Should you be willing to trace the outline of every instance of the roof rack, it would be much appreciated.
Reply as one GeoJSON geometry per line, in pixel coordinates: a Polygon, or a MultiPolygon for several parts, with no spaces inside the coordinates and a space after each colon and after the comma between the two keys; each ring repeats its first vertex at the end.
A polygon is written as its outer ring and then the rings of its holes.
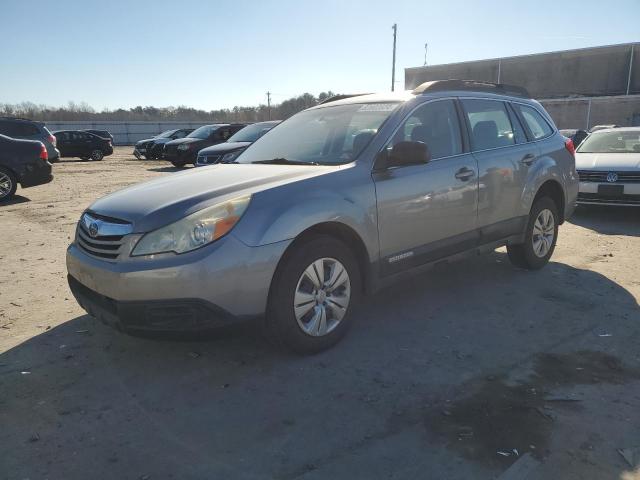
{"type": "Polygon", "coordinates": [[[359,93],[355,94],[340,94],[332,96],[318,103],[318,105],[320,105],[340,100],[359,96],[367,95],[370,93],[359,93]]]}
{"type": "Polygon", "coordinates": [[[451,90],[483,92],[527,98],[532,98],[526,88],[516,86],[482,81],[470,80],[449,79],[447,80],[439,80],[422,83],[411,92],[417,94],[427,93],[451,90]]]}

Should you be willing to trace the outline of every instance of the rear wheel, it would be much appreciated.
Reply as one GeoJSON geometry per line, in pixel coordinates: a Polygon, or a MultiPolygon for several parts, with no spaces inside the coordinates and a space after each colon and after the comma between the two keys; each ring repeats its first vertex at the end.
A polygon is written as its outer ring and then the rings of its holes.
{"type": "Polygon", "coordinates": [[[542,197],[535,202],[531,209],[525,235],[525,242],[517,245],[507,245],[508,257],[515,266],[532,270],[539,269],[547,264],[554,251],[557,239],[558,231],[558,221],[559,217],[557,207],[554,201],[548,197],[542,197]]]}
{"type": "Polygon", "coordinates": [[[16,191],[17,187],[17,180],[14,174],[10,171],[6,169],[0,167],[0,202],[4,201],[9,200],[13,197],[16,191]]]}
{"type": "Polygon", "coordinates": [[[186,164],[187,163],[175,161],[171,161],[172,165],[177,168],[183,168],[186,164]]]}
{"type": "Polygon", "coordinates": [[[98,149],[96,149],[91,152],[91,159],[95,161],[100,161],[104,158],[104,154],[102,150],[98,149]]]}
{"type": "Polygon", "coordinates": [[[319,236],[297,246],[278,268],[273,280],[265,325],[267,335],[277,343],[298,353],[305,354],[316,353],[331,347],[343,337],[352,323],[352,310],[358,299],[361,287],[358,263],[347,245],[329,236],[319,236]]]}

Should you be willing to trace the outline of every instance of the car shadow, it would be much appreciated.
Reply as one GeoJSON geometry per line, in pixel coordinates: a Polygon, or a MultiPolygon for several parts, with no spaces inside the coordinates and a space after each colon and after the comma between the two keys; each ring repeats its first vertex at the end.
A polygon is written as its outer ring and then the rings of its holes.
{"type": "MultiPolygon", "coordinates": [[[[637,329],[638,303],[626,289],[599,273],[554,262],[534,273],[511,267],[504,252],[495,253],[435,269],[368,297],[358,310],[351,333],[332,349],[314,356],[299,357],[270,346],[260,337],[254,324],[245,324],[206,336],[198,342],[152,340],[122,334],[83,314],[22,342],[0,355],[0,420],[3,443],[0,462],[9,478],[101,478],[107,470],[112,478],[387,478],[400,471],[398,478],[445,478],[493,478],[507,467],[490,459],[464,460],[435,435],[426,419],[468,392],[460,387],[472,379],[507,373],[536,354],[557,349],[614,349],[618,355],[634,358],[637,343],[629,333],[637,329]],[[597,336],[604,330],[610,337],[597,336]]],[[[616,479],[623,468],[622,460],[611,467],[618,475],[599,474],[616,479]]],[[[581,423],[597,426],[598,417],[581,423]]],[[[589,412],[609,412],[607,405],[589,412]]]]}
{"type": "Polygon", "coordinates": [[[29,198],[16,194],[9,200],[8,200],[0,202],[0,207],[9,206],[24,203],[32,201],[29,198]]]}
{"type": "Polygon", "coordinates": [[[580,205],[575,211],[573,215],[568,221],[573,224],[590,229],[605,235],[617,235],[640,236],[640,208],[636,207],[623,207],[591,205],[580,205]]]}

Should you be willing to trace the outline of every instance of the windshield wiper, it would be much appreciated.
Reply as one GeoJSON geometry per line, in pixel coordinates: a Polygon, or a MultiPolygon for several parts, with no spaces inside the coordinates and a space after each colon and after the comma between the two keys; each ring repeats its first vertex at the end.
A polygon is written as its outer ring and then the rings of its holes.
{"type": "Polygon", "coordinates": [[[266,164],[287,165],[321,165],[316,162],[310,162],[291,160],[284,158],[275,158],[270,160],[266,160],[251,162],[257,164],[266,164]]]}

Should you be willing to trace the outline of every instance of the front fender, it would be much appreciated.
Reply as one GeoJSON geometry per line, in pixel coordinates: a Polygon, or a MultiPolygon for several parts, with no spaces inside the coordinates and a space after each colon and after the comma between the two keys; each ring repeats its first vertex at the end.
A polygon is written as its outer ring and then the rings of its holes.
{"type": "Polygon", "coordinates": [[[250,207],[234,230],[234,235],[249,246],[260,246],[295,238],[307,229],[323,223],[332,222],[342,224],[352,229],[362,240],[373,262],[378,242],[375,191],[370,176],[363,177],[362,172],[358,167],[327,175],[313,178],[258,193],[252,199],[250,207]]]}

